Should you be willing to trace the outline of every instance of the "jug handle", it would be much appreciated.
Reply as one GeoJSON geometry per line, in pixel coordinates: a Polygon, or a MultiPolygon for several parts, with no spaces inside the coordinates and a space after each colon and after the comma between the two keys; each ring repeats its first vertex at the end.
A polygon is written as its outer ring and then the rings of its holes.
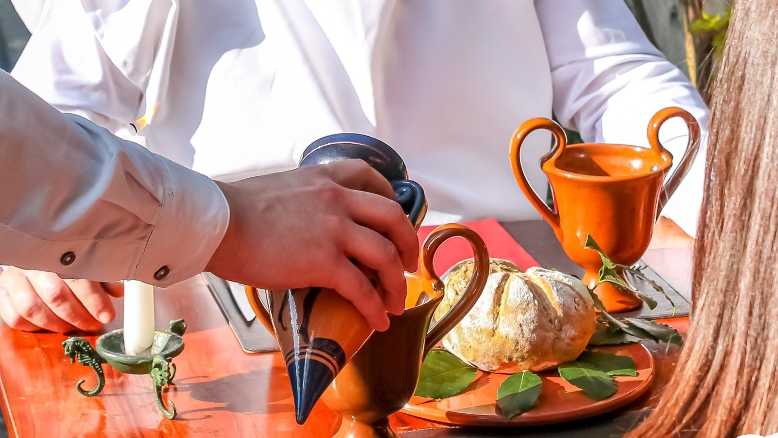
{"type": "Polygon", "coordinates": [[[550,225],[558,239],[561,241],[561,232],[558,211],[555,203],[552,209],[539,197],[526,178],[522,168],[520,158],[521,148],[526,137],[535,130],[545,129],[550,131],[555,139],[555,146],[551,153],[541,160],[541,165],[550,159],[556,159],[562,154],[567,144],[567,138],[563,129],[555,122],[546,118],[533,118],[525,122],[516,130],[511,139],[509,158],[511,163],[514,177],[520,188],[528,200],[546,222],[550,225]]]}
{"type": "Polygon", "coordinates": [[[652,149],[658,155],[664,153],[672,154],[663,147],[659,139],[659,132],[662,124],[669,119],[675,117],[679,117],[685,121],[689,131],[689,137],[684,154],[680,162],[674,171],[667,180],[660,195],[659,203],[657,211],[657,218],[667,202],[688,172],[700,146],[700,128],[698,122],[690,113],[683,109],[678,107],[668,107],[657,112],[651,119],[648,126],[648,140],[652,149]]]}
{"type": "Polygon", "coordinates": [[[409,218],[415,229],[419,228],[427,212],[427,204],[424,191],[420,184],[410,180],[399,180],[391,182],[395,193],[395,200],[402,206],[403,210],[409,218]]]}
{"type": "Polygon", "coordinates": [[[438,227],[428,236],[423,245],[421,269],[425,275],[432,279],[435,284],[443,284],[434,270],[433,262],[435,254],[442,243],[452,237],[462,237],[468,241],[473,251],[475,270],[464,293],[459,300],[447,313],[428,333],[426,337],[424,355],[446,335],[455,325],[459,323],[475,304],[482,293],[489,275],[489,257],[485,243],[476,232],[460,224],[446,224],[438,227]]]}
{"type": "Polygon", "coordinates": [[[246,296],[252,309],[255,314],[258,321],[267,329],[270,334],[275,335],[275,334],[270,315],[261,303],[258,295],[259,291],[258,289],[251,286],[244,286],[246,296]]]}

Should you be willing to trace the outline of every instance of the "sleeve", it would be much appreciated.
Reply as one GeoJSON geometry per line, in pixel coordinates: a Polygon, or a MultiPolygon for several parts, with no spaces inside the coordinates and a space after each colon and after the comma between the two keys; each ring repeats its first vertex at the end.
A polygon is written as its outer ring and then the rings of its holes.
{"type": "MultiPolygon", "coordinates": [[[[708,111],[699,94],[680,70],[671,64],[648,40],[624,2],[607,2],[599,0],[536,0],[536,6],[548,53],[554,91],[553,111],[561,124],[578,130],[586,141],[632,144],[648,147],[646,130],[649,120],[659,109],[670,106],[679,106],[693,114],[699,122],[703,133],[699,152],[688,174],[666,206],[662,214],[672,219],[691,235],[695,235],[698,215],[703,193],[705,153],[707,139],[708,111]]],[[[681,120],[673,119],[664,124],[660,133],[660,140],[676,159],[680,159],[685,149],[688,137],[687,128],[681,120]]]]}
{"type": "Polygon", "coordinates": [[[177,17],[176,0],[90,0],[50,1],[34,0],[30,6],[27,0],[16,0],[14,4],[28,23],[32,23],[31,36],[12,73],[18,81],[60,111],[80,115],[114,132],[127,128],[130,123],[153,110],[156,91],[163,89],[166,78],[157,77],[166,70],[157,65],[167,63],[174,39],[177,17]]]}
{"type": "Polygon", "coordinates": [[[225,197],[216,184],[208,178],[154,154],[139,145],[117,138],[104,129],[76,115],[62,115],[0,70],[0,168],[0,263],[55,272],[65,277],[109,281],[132,278],[156,285],[165,286],[202,272],[224,236],[229,220],[229,210],[225,197]]]}

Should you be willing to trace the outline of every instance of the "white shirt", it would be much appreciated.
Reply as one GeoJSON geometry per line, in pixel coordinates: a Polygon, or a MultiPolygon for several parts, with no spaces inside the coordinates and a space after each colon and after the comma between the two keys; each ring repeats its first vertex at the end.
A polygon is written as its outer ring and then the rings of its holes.
{"type": "MultiPolygon", "coordinates": [[[[507,157],[509,137],[526,118],[555,115],[563,125],[579,130],[585,140],[646,145],[646,126],[651,116],[662,107],[676,105],[688,109],[706,128],[708,114],[696,90],[648,41],[622,1],[591,0],[492,0],[486,3],[463,0],[295,0],[224,1],[134,0],[46,2],[36,13],[25,14],[29,0],[15,2],[33,34],[13,73],[19,80],[62,111],[75,112],[120,133],[134,120],[143,116],[145,147],[216,179],[229,180],[294,168],[305,146],[323,135],[352,130],[381,138],[396,149],[407,163],[411,176],[426,189],[431,212],[427,223],[486,217],[510,220],[538,218],[514,182],[507,157]]],[[[700,153],[693,169],[663,212],[693,234],[701,201],[704,153],[700,153]]],[[[531,184],[542,193],[547,183],[537,164],[550,145],[550,136],[538,133],[530,137],[522,160],[531,184]]],[[[676,158],[682,156],[687,130],[680,120],[668,121],[661,135],[676,158]]]]}
{"type": "Polygon", "coordinates": [[[150,283],[165,286],[201,272],[221,241],[229,220],[227,202],[217,185],[208,178],[152,153],[138,145],[111,135],[108,131],[78,116],[59,113],[0,70],[0,157],[0,264],[11,264],[24,268],[56,272],[67,278],[87,278],[106,281],[134,278],[150,283]],[[175,254],[191,254],[186,259],[175,254]]]}

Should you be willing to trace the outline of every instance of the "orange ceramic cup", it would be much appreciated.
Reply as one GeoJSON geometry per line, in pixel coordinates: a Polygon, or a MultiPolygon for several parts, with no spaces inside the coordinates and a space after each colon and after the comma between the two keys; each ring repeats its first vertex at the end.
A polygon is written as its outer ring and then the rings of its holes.
{"type": "MultiPolygon", "coordinates": [[[[588,285],[597,278],[601,262],[597,253],[584,247],[587,235],[591,235],[606,254],[616,263],[630,265],[638,261],[647,248],[651,239],[654,224],[664,206],[688,171],[699,148],[700,128],[693,116],[681,108],[671,107],[660,110],[652,118],[648,126],[648,140],[651,148],[614,144],[582,144],[568,145],[564,130],[552,120],[541,118],[530,119],[521,125],[512,136],[509,156],[517,183],[528,200],[551,227],[569,258],[585,269],[584,283],[588,285]],[[551,130],[556,142],[555,148],[539,164],[548,178],[553,195],[553,204],[550,209],[529,184],[521,167],[520,154],[524,138],[537,129],[551,130]],[[673,155],[661,145],[658,135],[661,126],[666,120],[677,116],[685,121],[690,133],[687,148],[676,169],[665,182],[665,177],[673,162],[673,155]]],[[[615,312],[638,308],[642,303],[638,298],[606,282],[598,286],[596,292],[608,311],[615,312]]]]}

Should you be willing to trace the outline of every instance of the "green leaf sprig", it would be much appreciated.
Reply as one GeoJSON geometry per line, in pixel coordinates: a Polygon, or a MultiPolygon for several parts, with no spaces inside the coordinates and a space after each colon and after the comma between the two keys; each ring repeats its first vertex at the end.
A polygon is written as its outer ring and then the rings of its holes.
{"type": "Polygon", "coordinates": [[[664,296],[667,301],[671,304],[673,317],[675,315],[677,308],[676,304],[668,293],[654,280],[648,277],[644,272],[647,267],[645,264],[636,264],[623,271],[623,273],[628,284],[633,284],[633,280],[637,280],[647,284],[655,291],[664,296]]]}
{"type": "Polygon", "coordinates": [[[682,345],[682,337],[673,327],[650,320],[641,318],[629,318],[617,319],[605,310],[604,306],[592,289],[588,289],[598,315],[597,328],[589,342],[590,346],[618,345],[648,340],[660,343],[664,342],[668,344],[682,345]]]}
{"type": "MultiPolygon", "coordinates": [[[[431,351],[423,361],[418,384],[415,392],[417,396],[439,399],[451,397],[462,393],[473,383],[477,375],[477,368],[470,365],[444,349],[436,349],[431,351]]],[[[522,371],[511,376],[500,385],[496,398],[499,413],[509,419],[534,407],[542,390],[542,379],[536,374],[529,371],[522,371]]]]}
{"type": "Polygon", "coordinates": [[[560,377],[582,390],[587,397],[598,401],[609,398],[617,392],[617,386],[612,377],[619,376],[637,376],[637,371],[634,361],[629,357],[594,351],[585,351],[576,361],[560,365],[558,369],[560,377]]]}
{"type": "Polygon", "coordinates": [[[496,403],[500,414],[504,417],[510,419],[533,408],[536,404],[539,397],[542,391],[542,381],[541,377],[530,371],[525,370],[515,374],[506,379],[500,386],[498,390],[496,403]]]}
{"type": "MultiPolygon", "coordinates": [[[[617,392],[617,386],[613,376],[637,376],[636,363],[629,357],[597,351],[586,350],[576,361],[559,365],[558,372],[563,379],[580,388],[586,396],[595,400],[607,399],[617,392]]],[[[418,385],[414,395],[438,399],[451,397],[465,392],[476,379],[477,369],[461,360],[446,350],[437,349],[430,352],[423,362],[418,385]]],[[[543,386],[542,378],[533,372],[524,370],[512,375],[502,382],[496,394],[497,412],[504,417],[510,419],[532,409],[538,402],[543,386]]]]}
{"type": "Polygon", "coordinates": [[[477,369],[471,365],[466,363],[448,351],[440,349],[436,349],[429,352],[421,367],[418,385],[415,392],[417,396],[439,399],[454,396],[464,391],[476,379],[477,369]]]}
{"type": "Polygon", "coordinates": [[[595,400],[604,400],[616,393],[617,387],[614,381],[607,373],[597,369],[594,365],[577,361],[559,365],[558,370],[560,377],[577,387],[582,389],[584,394],[588,397],[595,400]]]}
{"type": "Polygon", "coordinates": [[[654,299],[637,290],[628,283],[624,275],[625,271],[632,270],[629,266],[618,264],[612,261],[603,251],[591,235],[587,235],[584,247],[596,251],[601,259],[602,265],[599,270],[598,274],[598,282],[601,283],[607,282],[613,284],[621,289],[637,296],[648,305],[650,309],[654,309],[658,303],[654,299]]]}
{"type": "MultiPolygon", "coordinates": [[[[590,289],[590,295],[598,312],[598,326],[589,343],[594,346],[626,344],[646,340],[671,344],[682,345],[682,339],[679,333],[672,327],[642,318],[628,318],[618,319],[608,313],[596,294],[590,289]]],[[[675,308],[675,304],[656,282],[647,278],[643,272],[646,267],[631,267],[615,263],[605,254],[594,239],[588,234],[584,247],[597,252],[602,262],[602,266],[599,271],[598,283],[608,282],[637,295],[653,309],[656,305],[656,301],[634,289],[626,279],[625,274],[648,282],[656,290],[662,293],[675,308]]]]}
{"type": "Polygon", "coordinates": [[[576,361],[583,362],[591,364],[601,371],[605,372],[610,376],[637,376],[636,364],[631,357],[612,354],[599,351],[587,350],[576,361]]]}

